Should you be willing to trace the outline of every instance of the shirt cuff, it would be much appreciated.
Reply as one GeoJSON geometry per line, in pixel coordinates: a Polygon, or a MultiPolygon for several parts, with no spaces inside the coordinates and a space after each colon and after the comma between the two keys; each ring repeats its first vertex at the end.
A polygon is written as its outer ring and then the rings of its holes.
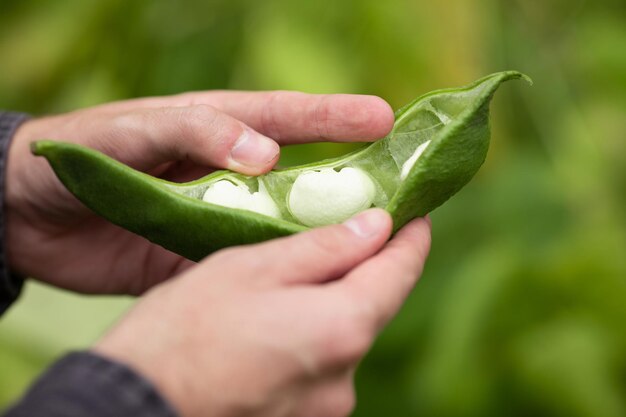
{"type": "Polygon", "coordinates": [[[7,309],[18,296],[24,283],[22,278],[10,272],[7,262],[6,240],[5,207],[5,180],[8,152],[13,135],[22,122],[28,119],[28,115],[22,113],[6,112],[0,110],[0,315],[7,309]]]}
{"type": "Polygon", "coordinates": [[[161,397],[151,383],[126,366],[90,352],[73,352],[64,357],[49,369],[30,389],[20,402],[7,412],[6,417],[118,417],[122,416],[145,417],[174,417],[178,415],[165,399],[161,397]]]}

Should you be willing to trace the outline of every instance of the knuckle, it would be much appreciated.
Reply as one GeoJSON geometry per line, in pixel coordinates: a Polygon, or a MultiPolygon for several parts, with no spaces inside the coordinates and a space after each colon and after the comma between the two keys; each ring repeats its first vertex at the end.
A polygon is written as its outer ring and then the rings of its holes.
{"type": "Polygon", "coordinates": [[[145,129],[145,126],[151,126],[154,122],[155,117],[152,112],[140,111],[132,112],[117,114],[111,117],[109,123],[109,129],[116,135],[122,135],[126,136],[131,135],[135,135],[145,129]]]}
{"type": "Polygon", "coordinates": [[[329,102],[330,96],[326,95],[320,95],[314,106],[313,115],[313,119],[315,122],[316,129],[319,137],[329,139],[331,138],[330,117],[330,109],[329,102]]]}
{"type": "Polygon", "coordinates": [[[343,366],[355,364],[367,353],[372,340],[371,333],[366,326],[350,318],[346,318],[340,319],[334,318],[321,334],[318,344],[318,348],[321,357],[322,367],[328,367],[343,366]]]}
{"type": "Polygon", "coordinates": [[[355,304],[354,309],[354,313],[355,319],[370,337],[369,342],[370,344],[378,327],[378,323],[381,321],[380,314],[380,309],[373,301],[361,299],[358,304],[355,304]]]}
{"type": "Polygon", "coordinates": [[[356,397],[354,389],[351,383],[346,383],[345,385],[338,388],[328,395],[325,406],[327,411],[326,415],[330,417],[345,417],[350,415],[354,409],[356,404],[356,397]]]}
{"type": "Polygon", "coordinates": [[[190,116],[191,116],[198,121],[204,123],[209,123],[214,122],[218,114],[218,110],[214,107],[210,105],[206,104],[196,104],[189,107],[190,116]]]}
{"type": "Polygon", "coordinates": [[[280,111],[280,107],[279,103],[281,98],[291,93],[281,90],[267,92],[266,104],[261,115],[261,128],[267,135],[276,139],[280,139],[280,131],[276,115],[280,111]]]}
{"type": "Polygon", "coordinates": [[[380,320],[380,309],[376,302],[372,298],[369,291],[364,288],[362,284],[354,282],[349,292],[343,292],[344,303],[349,310],[353,319],[359,326],[372,334],[376,334],[377,324],[380,320]]]}
{"type": "Polygon", "coordinates": [[[391,246],[385,255],[387,259],[387,266],[388,276],[393,277],[400,282],[403,286],[402,290],[409,291],[413,288],[416,282],[416,278],[421,274],[423,265],[422,263],[417,261],[414,253],[409,256],[400,249],[401,248],[391,246]]]}
{"type": "MultiPolygon", "coordinates": [[[[388,322],[395,311],[395,299],[400,291],[403,294],[411,290],[405,289],[397,285],[409,287],[409,283],[401,282],[399,283],[395,282],[391,284],[397,287],[393,291],[385,290],[383,294],[378,294],[374,295],[371,290],[364,288],[363,284],[359,285],[354,285],[351,292],[347,296],[351,299],[355,317],[370,334],[372,342],[383,326],[388,322]]],[[[391,272],[386,276],[394,278],[394,281],[399,281],[403,277],[399,275],[391,272]]]]}
{"type": "Polygon", "coordinates": [[[218,123],[219,113],[215,108],[209,105],[194,105],[183,111],[176,109],[173,111],[178,111],[178,120],[179,126],[183,134],[195,139],[201,138],[207,130],[214,130],[218,123]]]}

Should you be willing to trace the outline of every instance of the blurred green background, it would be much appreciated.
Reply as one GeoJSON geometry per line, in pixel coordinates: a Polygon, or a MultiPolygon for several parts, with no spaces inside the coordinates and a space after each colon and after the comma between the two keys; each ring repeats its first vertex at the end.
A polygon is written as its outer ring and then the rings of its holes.
{"type": "MultiPolygon", "coordinates": [[[[626,3],[622,0],[579,1],[485,0],[420,1],[416,0],[213,1],[135,0],[2,0],[0,7],[0,107],[40,114],[65,111],[117,99],[204,89],[289,89],[321,93],[362,93],[382,95],[395,109],[414,97],[435,88],[457,86],[497,70],[516,69],[531,75],[536,84],[506,83],[497,94],[492,105],[492,145],[487,163],[470,185],[432,215],[434,226],[432,253],[422,279],[401,314],[383,334],[357,374],[358,405],[355,416],[517,416],[626,417],[626,3]]],[[[15,400],[39,373],[64,350],[85,348],[133,302],[127,298],[77,296],[30,283],[19,301],[0,322],[0,408],[15,400]]],[[[285,149],[282,164],[290,164],[346,152],[346,146],[327,144],[285,149]]]]}

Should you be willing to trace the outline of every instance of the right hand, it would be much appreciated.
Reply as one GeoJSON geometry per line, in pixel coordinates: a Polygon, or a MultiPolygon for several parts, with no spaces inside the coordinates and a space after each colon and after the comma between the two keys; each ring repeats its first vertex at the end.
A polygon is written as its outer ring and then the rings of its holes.
{"type": "Polygon", "coordinates": [[[353,377],[356,366],[368,350],[379,331],[397,312],[419,276],[430,247],[430,222],[423,218],[412,221],[387,243],[391,230],[391,218],[382,210],[373,208],[340,225],[333,225],[265,243],[228,249],[217,253],[173,279],[153,288],[122,321],[100,340],[94,348],[97,353],[128,365],[148,378],[183,416],[301,416],[345,416],[351,412],[355,402],[353,377]]]}

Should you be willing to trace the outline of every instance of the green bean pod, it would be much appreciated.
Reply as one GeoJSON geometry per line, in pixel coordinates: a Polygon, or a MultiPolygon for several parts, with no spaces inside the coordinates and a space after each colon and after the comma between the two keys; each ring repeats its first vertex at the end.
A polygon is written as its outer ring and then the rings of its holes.
{"type": "MultiPolygon", "coordinates": [[[[364,173],[371,181],[371,200],[364,200],[367,205],[384,208],[392,215],[395,232],[413,218],[423,216],[442,204],[469,182],[485,160],[489,143],[489,104],[494,93],[503,81],[528,77],[514,70],[489,75],[463,88],[438,90],[419,97],[396,112],[396,119],[392,131],[384,138],[346,155],[310,164],[273,171],[256,178],[222,170],[188,183],[175,183],[156,178],[133,169],[94,150],[74,144],[47,140],[32,143],[32,153],[45,157],[58,177],[71,193],[93,211],[112,222],[176,253],[193,260],[198,260],[219,249],[231,246],[258,242],[307,230],[307,223],[297,209],[291,194],[297,179],[308,173],[340,171],[344,168],[351,168],[352,172],[364,173]],[[221,180],[254,192],[261,191],[270,196],[277,209],[276,218],[245,209],[227,207],[203,201],[203,196],[221,180]]],[[[326,204],[331,217],[335,210],[332,199],[317,202],[322,208],[326,204]]]]}

